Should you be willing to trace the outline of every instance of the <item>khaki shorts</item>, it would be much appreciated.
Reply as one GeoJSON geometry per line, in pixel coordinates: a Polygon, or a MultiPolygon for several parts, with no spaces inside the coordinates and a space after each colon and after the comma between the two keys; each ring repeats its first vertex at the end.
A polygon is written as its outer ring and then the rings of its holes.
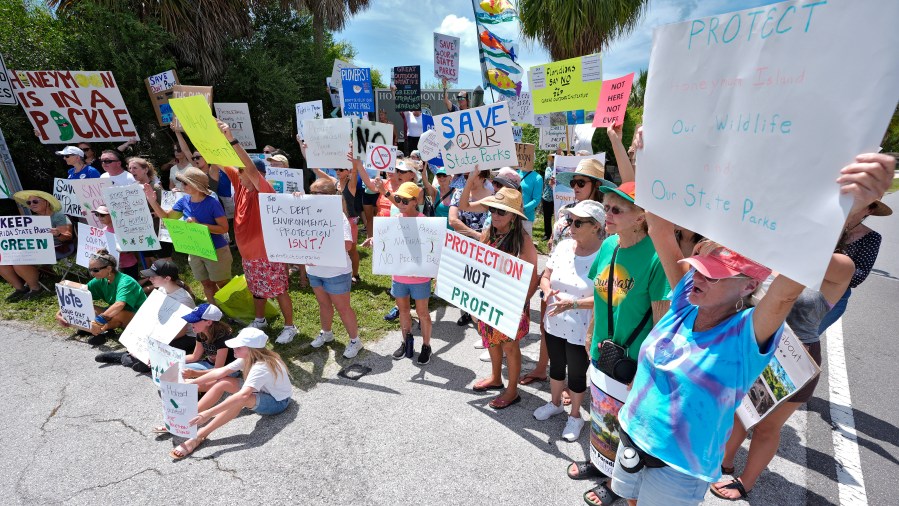
{"type": "Polygon", "coordinates": [[[188,261],[194,278],[198,281],[203,281],[210,280],[216,282],[231,280],[232,254],[228,245],[226,245],[216,250],[218,260],[214,261],[195,255],[188,255],[188,261]]]}

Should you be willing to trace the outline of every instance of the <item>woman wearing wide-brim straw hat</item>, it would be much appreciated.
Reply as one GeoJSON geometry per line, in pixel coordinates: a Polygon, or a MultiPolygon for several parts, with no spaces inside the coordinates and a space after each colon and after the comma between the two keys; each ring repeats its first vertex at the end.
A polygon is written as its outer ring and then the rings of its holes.
{"type": "MultiPolygon", "coordinates": [[[[70,255],[74,252],[74,247],[71,223],[69,219],[61,212],[62,206],[58,199],[46,192],[34,190],[25,190],[14,194],[13,199],[21,205],[28,208],[34,216],[48,216],[52,219],[50,232],[53,237],[57,260],[70,255]]],[[[14,289],[13,293],[7,297],[7,301],[14,301],[22,299],[29,299],[40,295],[41,289],[39,282],[39,266],[31,265],[5,265],[0,267],[0,274],[14,289]]]]}
{"type": "Polygon", "coordinates": [[[171,211],[163,210],[156,198],[156,194],[152,186],[145,184],[144,191],[148,202],[157,216],[161,218],[177,218],[182,216],[185,221],[208,226],[216,252],[216,260],[211,260],[195,255],[188,255],[189,264],[194,277],[201,282],[207,302],[215,304],[214,295],[218,289],[223,287],[231,278],[232,255],[229,246],[228,231],[229,227],[226,215],[222,205],[209,188],[209,177],[196,167],[189,167],[175,177],[183,186],[185,195],[176,202],[171,211]]]}
{"type": "MultiPolygon", "coordinates": [[[[518,329],[514,336],[508,336],[487,325],[482,321],[478,321],[478,329],[483,341],[484,348],[488,348],[492,367],[490,376],[474,383],[473,389],[478,392],[493,390],[503,390],[502,375],[503,354],[507,357],[508,375],[508,387],[497,397],[489,403],[495,409],[503,409],[521,401],[517,390],[521,367],[521,354],[519,342],[529,331],[529,302],[536,289],[537,283],[537,251],[530,236],[524,229],[523,222],[526,218],[523,210],[521,193],[511,188],[503,187],[493,195],[471,203],[470,207],[477,212],[490,211],[491,223],[482,231],[481,242],[507,253],[535,266],[533,270],[518,329]]],[[[468,195],[464,194],[462,198],[467,199],[468,195]]],[[[471,187],[467,184],[466,191],[471,187]]]]}

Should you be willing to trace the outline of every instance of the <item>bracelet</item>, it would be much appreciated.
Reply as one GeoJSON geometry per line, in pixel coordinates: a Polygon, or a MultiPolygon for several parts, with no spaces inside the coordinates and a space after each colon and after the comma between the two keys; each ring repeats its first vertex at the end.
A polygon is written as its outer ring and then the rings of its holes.
{"type": "Polygon", "coordinates": [[[229,144],[233,146],[239,144],[240,141],[237,139],[235,139],[229,142],[229,144]]]}
{"type": "Polygon", "coordinates": [[[106,319],[106,318],[101,315],[96,315],[95,320],[95,321],[101,325],[104,325],[109,322],[106,319]]]}
{"type": "Polygon", "coordinates": [[[572,304],[572,309],[578,309],[578,299],[573,299],[572,304]]]}

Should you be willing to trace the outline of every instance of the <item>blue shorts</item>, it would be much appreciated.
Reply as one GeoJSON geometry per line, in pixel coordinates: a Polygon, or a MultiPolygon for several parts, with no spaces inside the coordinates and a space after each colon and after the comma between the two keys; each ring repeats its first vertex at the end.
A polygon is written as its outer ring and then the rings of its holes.
{"type": "Polygon", "coordinates": [[[323,287],[328,294],[335,295],[341,295],[351,291],[352,283],[352,275],[349,273],[327,278],[318,277],[307,273],[309,283],[312,288],[323,287]]]}
{"type": "Polygon", "coordinates": [[[256,392],[256,405],[252,410],[258,414],[263,415],[275,415],[284,411],[287,407],[290,401],[290,396],[280,401],[275,400],[270,394],[263,392],[256,392]]]}
{"type": "Polygon", "coordinates": [[[396,298],[410,297],[414,300],[430,299],[431,281],[415,284],[409,284],[392,281],[391,295],[396,298]]]}
{"type": "MultiPolygon", "coordinates": [[[[643,468],[636,473],[629,473],[623,469],[616,459],[612,475],[611,487],[614,492],[623,498],[637,500],[641,504],[647,504],[651,505],[662,504],[676,506],[697,506],[702,503],[704,497],[709,489],[709,483],[703,480],[680,472],[668,466],[660,468],[643,468]]],[[[623,447],[619,442],[618,455],[622,453],[623,447]]]]}

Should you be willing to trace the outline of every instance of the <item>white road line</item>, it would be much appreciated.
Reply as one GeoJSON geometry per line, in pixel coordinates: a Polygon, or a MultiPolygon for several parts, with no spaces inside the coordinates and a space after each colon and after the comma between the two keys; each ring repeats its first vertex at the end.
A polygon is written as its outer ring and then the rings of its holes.
{"type": "Polygon", "coordinates": [[[830,411],[833,427],[832,436],[840,501],[840,505],[864,506],[868,504],[861,466],[845,358],[842,320],[838,319],[827,331],[827,346],[830,411]]]}

